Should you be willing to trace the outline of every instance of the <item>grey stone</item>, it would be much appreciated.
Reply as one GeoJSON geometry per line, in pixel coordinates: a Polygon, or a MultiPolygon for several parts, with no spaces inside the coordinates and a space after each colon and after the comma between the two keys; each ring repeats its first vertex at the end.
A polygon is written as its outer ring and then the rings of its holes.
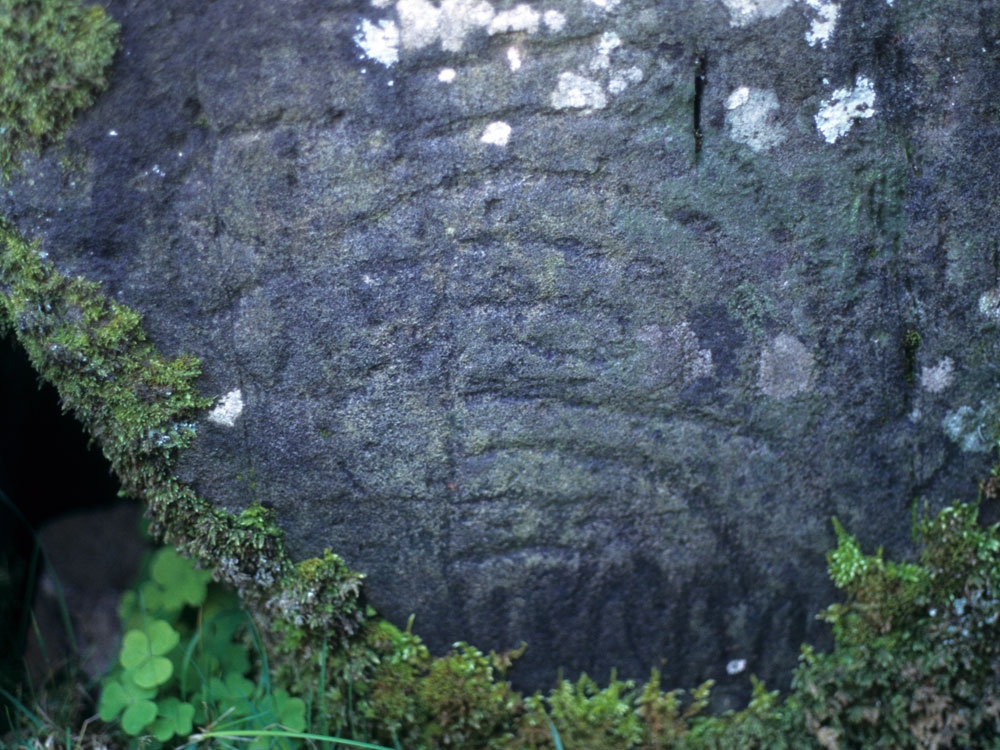
{"type": "Polygon", "coordinates": [[[725,691],[743,689],[747,676],[725,671],[731,661],[780,685],[804,640],[823,640],[814,614],[833,599],[824,562],[834,514],[868,546],[907,555],[911,502],[971,499],[990,458],[965,433],[996,430],[993,402],[998,382],[997,281],[1000,7],[988,0],[664,0],[375,2],[217,0],[107,1],[124,31],[109,90],[72,130],[63,148],[29,164],[0,207],[28,234],[40,236],[59,269],[101,281],[110,295],[142,311],[152,339],[165,353],[193,352],[204,362],[203,391],[219,397],[181,463],[181,476],[213,503],[236,511],[255,500],[274,507],[297,559],[331,548],[368,576],[367,595],[397,624],[416,612],[415,628],[438,652],[460,638],[487,649],[530,645],[512,677],[520,687],[546,687],[558,672],[641,677],[664,663],[668,683],[689,686],[713,676],[725,691]],[[947,377],[926,376],[948,358],[947,377]]]}

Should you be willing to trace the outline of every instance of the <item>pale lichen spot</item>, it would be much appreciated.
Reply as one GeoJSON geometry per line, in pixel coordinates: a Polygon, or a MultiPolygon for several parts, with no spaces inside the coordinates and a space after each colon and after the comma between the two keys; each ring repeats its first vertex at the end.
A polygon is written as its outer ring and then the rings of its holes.
{"type": "Polygon", "coordinates": [[[748,101],[750,90],[747,86],[742,86],[734,90],[727,98],[725,104],[725,108],[728,110],[732,110],[741,107],[748,101]]]}
{"type": "Polygon", "coordinates": [[[445,51],[456,52],[461,50],[466,36],[474,30],[488,27],[496,15],[493,6],[485,0],[442,0],[439,7],[427,0],[398,0],[396,6],[400,27],[400,40],[405,49],[420,49],[439,41],[445,51]]]}
{"type": "Polygon", "coordinates": [[[501,121],[496,121],[488,125],[485,129],[480,140],[484,143],[499,146],[506,146],[509,140],[511,129],[510,125],[501,121]]]}
{"type": "Polygon", "coordinates": [[[590,69],[594,71],[606,70],[610,68],[611,62],[610,56],[613,50],[621,46],[621,39],[615,32],[611,31],[603,33],[598,42],[595,55],[590,62],[590,69]]]}
{"type": "Polygon", "coordinates": [[[747,659],[735,659],[730,661],[726,665],[726,672],[730,675],[736,675],[741,673],[746,670],[747,663],[747,659]]]}
{"type": "Polygon", "coordinates": [[[607,105],[607,97],[601,85],[597,82],[572,72],[567,71],[560,74],[556,90],[552,92],[550,99],[551,106],[556,109],[574,108],[579,109],[604,109],[607,105]]]}
{"type": "Polygon", "coordinates": [[[767,18],[775,17],[792,4],[794,0],[722,0],[730,14],[730,26],[745,26],[753,22],[767,18]]]}
{"type": "Polygon", "coordinates": [[[234,389],[221,398],[218,404],[209,412],[208,417],[209,421],[223,426],[230,427],[234,426],[236,420],[242,412],[244,407],[241,390],[239,389],[234,389]]]}
{"type": "Polygon", "coordinates": [[[512,9],[498,13],[491,21],[488,28],[489,35],[512,32],[526,32],[532,34],[537,32],[541,19],[541,15],[526,4],[521,4],[512,9]]]}
{"type": "Polygon", "coordinates": [[[366,58],[374,60],[388,67],[397,62],[399,58],[399,50],[400,36],[399,29],[394,21],[384,19],[375,24],[364,18],[358,28],[358,33],[353,36],[355,42],[362,50],[366,58]]]}
{"type": "Polygon", "coordinates": [[[829,0],[803,0],[806,4],[816,12],[810,28],[805,35],[806,40],[811,47],[818,44],[825,49],[835,29],[840,10],[840,4],[829,0]]]}
{"type": "Polygon", "coordinates": [[[620,4],[620,0],[588,0],[592,3],[600,8],[605,11],[609,11],[613,10],[620,4]]]}
{"type": "Polygon", "coordinates": [[[610,55],[612,51],[618,48],[622,45],[621,39],[617,33],[613,31],[605,31],[602,35],[598,43],[597,54],[606,55],[610,55]]]}
{"type": "Polygon", "coordinates": [[[438,80],[443,83],[450,83],[454,81],[457,75],[455,69],[451,68],[444,68],[440,70],[438,76],[438,80]]]}
{"type": "Polygon", "coordinates": [[[522,59],[520,51],[518,48],[511,46],[507,51],[507,60],[511,71],[514,72],[520,69],[522,65],[522,59]]]}
{"type": "Polygon", "coordinates": [[[625,90],[629,85],[640,83],[643,79],[644,75],[642,70],[636,66],[633,66],[622,72],[615,73],[609,82],[608,87],[609,93],[616,95],[625,90]]]}
{"type": "Polygon", "coordinates": [[[995,287],[981,294],[978,303],[978,308],[981,315],[995,322],[1000,322],[1000,287],[995,287]]]}
{"type": "Polygon", "coordinates": [[[787,334],[779,334],[761,353],[758,377],[758,386],[766,395],[780,399],[787,399],[810,389],[815,379],[815,359],[806,347],[796,338],[787,334]]]}
{"type": "Polygon", "coordinates": [[[941,426],[945,433],[965,452],[989,452],[995,444],[995,434],[997,422],[996,406],[982,402],[978,411],[971,406],[965,405],[948,412],[942,420],[941,426]]]}
{"type": "Polygon", "coordinates": [[[548,30],[554,33],[558,33],[565,27],[566,19],[564,14],[557,10],[549,10],[544,12],[543,17],[543,22],[548,30]]]}
{"type": "Polygon", "coordinates": [[[755,152],[767,151],[776,146],[786,139],[787,131],[775,117],[780,107],[776,95],[773,91],[746,87],[744,86],[733,91],[725,101],[725,123],[731,138],[750,147],[755,152]]]}
{"type": "Polygon", "coordinates": [[[854,89],[836,89],[830,98],[821,102],[820,108],[814,118],[817,128],[827,142],[832,143],[848,132],[857,119],[870,118],[876,113],[874,105],[876,96],[874,86],[871,80],[864,76],[856,76],[854,89]]]}
{"type": "Polygon", "coordinates": [[[923,366],[921,372],[921,386],[926,390],[932,393],[940,393],[952,384],[954,377],[954,361],[949,357],[945,357],[932,367],[923,366]]]}

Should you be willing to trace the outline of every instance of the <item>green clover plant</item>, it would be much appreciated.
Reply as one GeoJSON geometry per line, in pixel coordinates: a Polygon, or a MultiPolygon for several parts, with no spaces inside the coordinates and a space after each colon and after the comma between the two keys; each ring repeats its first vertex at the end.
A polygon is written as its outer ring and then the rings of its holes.
{"type": "MultiPolygon", "coordinates": [[[[102,721],[117,722],[128,736],[150,736],[160,743],[189,737],[196,726],[248,730],[282,730],[301,733],[306,728],[305,703],[281,689],[271,690],[266,673],[255,682],[249,637],[253,627],[234,594],[211,582],[209,573],[196,569],[169,547],[155,551],[148,565],[148,578],[122,597],[119,614],[126,629],[117,664],[105,679],[98,709],[102,721]]],[[[274,737],[259,736],[248,746],[255,749],[276,746],[274,737]]],[[[294,743],[285,737],[284,746],[291,747],[294,743]]]]}

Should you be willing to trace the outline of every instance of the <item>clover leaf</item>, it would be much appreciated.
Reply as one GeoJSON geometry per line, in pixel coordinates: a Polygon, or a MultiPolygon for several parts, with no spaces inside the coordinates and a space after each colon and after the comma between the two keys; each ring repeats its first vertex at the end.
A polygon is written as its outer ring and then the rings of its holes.
{"type": "Polygon", "coordinates": [[[211,575],[208,571],[195,569],[191,562],[177,554],[173,549],[168,547],[160,550],[154,555],[150,571],[152,580],[162,586],[161,600],[164,607],[169,610],[179,609],[185,605],[198,606],[205,601],[207,584],[211,579],[211,575]]]}
{"type": "Polygon", "coordinates": [[[244,715],[249,712],[249,707],[256,689],[256,685],[241,674],[236,672],[228,672],[223,679],[212,677],[209,682],[209,691],[213,698],[228,705],[233,704],[236,715],[244,715]]]}
{"type": "Polygon", "coordinates": [[[210,672],[225,674],[229,672],[247,673],[251,667],[248,650],[245,644],[233,640],[239,630],[244,627],[248,619],[246,613],[233,607],[227,610],[211,609],[206,605],[203,610],[201,633],[201,649],[204,657],[207,657],[207,667],[210,672]]]}
{"type": "Polygon", "coordinates": [[[139,688],[154,688],[166,682],[173,673],[173,665],[164,655],[179,643],[179,633],[164,620],[152,620],[145,630],[131,630],[126,633],[119,661],[139,688]]]}
{"type": "Polygon", "coordinates": [[[179,611],[186,605],[198,607],[205,602],[207,591],[207,584],[211,579],[211,574],[207,571],[194,569],[192,563],[168,547],[158,550],[152,557],[149,574],[150,578],[140,586],[142,603],[146,611],[169,616],[179,611]]]}
{"type": "Polygon", "coordinates": [[[152,733],[161,743],[169,739],[175,734],[184,738],[191,734],[195,709],[191,704],[181,701],[174,696],[158,702],[158,715],[152,727],[152,733]]]}
{"type": "Polygon", "coordinates": [[[272,694],[272,702],[273,710],[279,724],[290,731],[299,732],[303,731],[306,725],[305,714],[305,703],[301,698],[291,697],[284,689],[277,689],[272,694]]]}
{"type": "Polygon", "coordinates": [[[107,683],[102,691],[98,707],[100,718],[108,723],[124,710],[121,721],[122,728],[130,735],[137,735],[157,717],[157,705],[151,700],[156,691],[144,689],[128,680],[124,682],[115,681],[107,683]]]}

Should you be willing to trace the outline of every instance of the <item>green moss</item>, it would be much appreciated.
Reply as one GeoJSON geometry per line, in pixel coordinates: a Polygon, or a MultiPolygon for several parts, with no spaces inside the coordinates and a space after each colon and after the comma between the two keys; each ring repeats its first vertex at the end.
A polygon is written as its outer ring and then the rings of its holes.
{"type": "Polygon", "coordinates": [[[26,150],[35,150],[57,139],[69,124],[74,112],[89,105],[106,84],[105,71],[116,47],[118,27],[98,6],[84,8],[75,0],[0,0],[0,150],[0,176],[7,178],[16,167],[19,154],[26,150]]]}

